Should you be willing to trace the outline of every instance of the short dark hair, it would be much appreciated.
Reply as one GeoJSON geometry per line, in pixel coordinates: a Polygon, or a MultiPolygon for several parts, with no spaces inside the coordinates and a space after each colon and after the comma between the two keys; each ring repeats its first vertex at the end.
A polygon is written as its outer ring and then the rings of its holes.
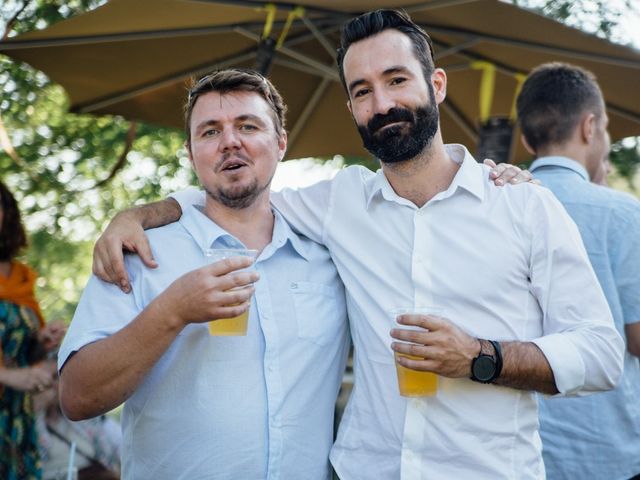
{"type": "Polygon", "coordinates": [[[190,123],[193,109],[199,97],[204,94],[211,92],[217,92],[221,94],[238,91],[253,92],[258,93],[267,103],[273,111],[273,117],[276,133],[281,136],[285,129],[285,122],[286,106],[280,94],[269,80],[259,73],[252,70],[236,68],[230,68],[213,72],[197,80],[193,79],[192,84],[188,92],[188,96],[185,108],[185,124],[186,144],[189,149],[191,136],[190,123]]]}
{"type": "Polygon", "coordinates": [[[2,210],[2,223],[0,226],[0,261],[10,261],[17,256],[20,250],[27,245],[27,240],[26,233],[21,221],[21,217],[16,200],[4,183],[0,181],[0,207],[2,210]]]}
{"type": "Polygon", "coordinates": [[[583,68],[565,63],[554,62],[540,65],[532,71],[524,83],[517,100],[517,113],[523,136],[528,144],[535,152],[553,145],[561,145],[569,140],[584,113],[590,111],[600,117],[603,113],[603,97],[594,75],[583,68]]]}
{"type": "Polygon", "coordinates": [[[381,9],[366,13],[352,19],[343,26],[341,36],[341,43],[337,53],[337,62],[341,81],[348,95],[348,89],[345,81],[344,70],[344,58],[348,49],[352,44],[370,37],[389,29],[395,29],[407,35],[411,40],[416,58],[420,61],[425,79],[429,84],[431,75],[435,69],[433,45],[429,35],[419,26],[413,22],[407,13],[402,10],[388,9],[381,9]]]}

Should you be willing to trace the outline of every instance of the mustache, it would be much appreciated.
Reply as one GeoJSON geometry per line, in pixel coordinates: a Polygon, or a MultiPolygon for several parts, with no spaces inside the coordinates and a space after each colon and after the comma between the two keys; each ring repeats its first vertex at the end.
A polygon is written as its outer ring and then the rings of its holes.
{"type": "Polygon", "coordinates": [[[367,124],[367,128],[369,132],[373,133],[386,126],[393,123],[405,121],[411,123],[415,123],[415,116],[410,110],[398,107],[394,107],[385,114],[376,114],[371,118],[367,124]]]}

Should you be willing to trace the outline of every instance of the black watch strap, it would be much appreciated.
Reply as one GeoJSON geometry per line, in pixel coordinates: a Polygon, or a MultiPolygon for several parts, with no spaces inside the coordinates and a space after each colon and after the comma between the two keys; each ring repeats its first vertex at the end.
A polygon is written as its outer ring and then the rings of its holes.
{"type": "Polygon", "coordinates": [[[493,346],[495,351],[496,369],[496,373],[494,377],[491,382],[495,381],[500,375],[502,371],[503,365],[503,357],[501,347],[499,341],[490,340],[489,341],[493,346]]]}

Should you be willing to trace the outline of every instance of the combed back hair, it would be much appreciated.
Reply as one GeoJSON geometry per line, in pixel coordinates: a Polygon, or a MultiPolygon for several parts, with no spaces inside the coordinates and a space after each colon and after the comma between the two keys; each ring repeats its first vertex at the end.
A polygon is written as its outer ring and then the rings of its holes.
{"type": "Polygon", "coordinates": [[[5,185],[0,180],[0,203],[2,211],[2,223],[0,226],[0,261],[11,261],[16,257],[21,249],[27,245],[27,240],[26,233],[22,224],[20,212],[15,198],[5,185]]]}
{"type": "Polygon", "coordinates": [[[269,80],[256,71],[236,68],[231,68],[213,72],[197,80],[193,79],[191,87],[189,88],[187,100],[185,107],[185,123],[186,145],[190,148],[191,133],[190,124],[193,109],[199,97],[210,92],[217,92],[223,95],[228,93],[241,91],[258,93],[265,100],[272,110],[275,129],[278,135],[282,135],[285,129],[286,106],[280,94],[269,80]]]}
{"type": "Polygon", "coordinates": [[[592,112],[599,118],[604,112],[602,94],[594,75],[589,71],[573,65],[562,63],[548,63],[539,66],[532,71],[524,83],[517,100],[517,113],[523,136],[534,152],[556,145],[562,145],[568,141],[585,113],[592,112]]]}
{"type": "Polygon", "coordinates": [[[381,9],[369,12],[354,18],[345,24],[342,29],[340,46],[337,52],[337,62],[341,81],[345,90],[349,93],[345,80],[344,71],[344,58],[348,49],[352,44],[370,37],[389,29],[395,29],[407,35],[411,40],[416,58],[420,61],[425,79],[429,84],[431,75],[435,68],[433,46],[429,35],[419,26],[413,22],[407,13],[401,10],[385,9],[381,9]]]}

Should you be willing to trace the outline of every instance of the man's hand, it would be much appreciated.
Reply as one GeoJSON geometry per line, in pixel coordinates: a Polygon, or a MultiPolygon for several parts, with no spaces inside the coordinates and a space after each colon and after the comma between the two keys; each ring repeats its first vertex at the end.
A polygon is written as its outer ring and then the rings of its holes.
{"type": "Polygon", "coordinates": [[[157,265],[153,257],[144,229],[162,226],[177,221],[182,213],[179,205],[174,199],[167,199],[138,207],[117,214],[111,222],[94,247],[93,260],[93,273],[104,281],[116,284],[127,294],[131,289],[124,263],[123,251],[139,254],[145,266],[156,269],[157,265]]]}
{"type": "Polygon", "coordinates": [[[93,273],[102,280],[116,284],[127,294],[131,289],[124,263],[123,251],[137,253],[145,265],[151,268],[156,268],[157,264],[153,258],[150,247],[142,225],[133,210],[127,210],[116,215],[96,243],[93,254],[93,273]]]}
{"type": "Polygon", "coordinates": [[[537,180],[533,179],[531,172],[527,170],[523,170],[516,166],[511,164],[503,163],[496,165],[494,161],[490,159],[485,159],[483,163],[493,169],[490,172],[489,176],[494,182],[495,186],[502,186],[508,183],[515,184],[528,182],[537,184],[541,183],[537,180]]]}
{"type": "Polygon", "coordinates": [[[479,354],[480,346],[478,340],[472,337],[446,319],[430,315],[414,315],[406,314],[398,317],[398,323],[402,325],[412,325],[422,327],[425,331],[408,330],[397,328],[391,330],[391,336],[400,342],[392,342],[392,348],[395,352],[421,358],[423,359],[412,359],[402,356],[397,356],[397,362],[403,366],[414,370],[429,371],[449,378],[469,378],[471,374],[471,361],[479,354]]]}
{"type": "Polygon", "coordinates": [[[155,306],[165,315],[167,319],[182,327],[190,323],[201,323],[217,319],[232,318],[242,314],[249,308],[251,297],[255,289],[253,285],[259,278],[259,274],[255,271],[237,271],[250,266],[254,261],[248,257],[239,256],[225,259],[190,272],[177,279],[159,296],[154,300],[155,306]]]}

